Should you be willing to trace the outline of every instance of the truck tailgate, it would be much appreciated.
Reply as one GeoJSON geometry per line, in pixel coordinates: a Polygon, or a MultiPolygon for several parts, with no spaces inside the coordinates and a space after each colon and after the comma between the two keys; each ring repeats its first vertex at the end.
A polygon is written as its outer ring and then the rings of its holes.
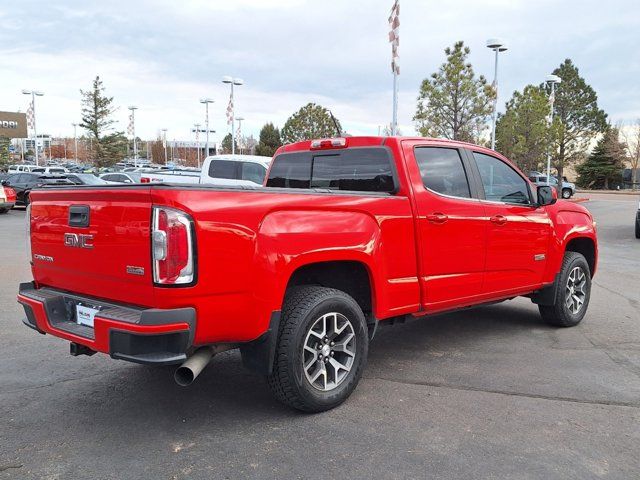
{"type": "Polygon", "coordinates": [[[153,287],[150,242],[151,200],[149,187],[124,187],[92,188],[51,188],[35,190],[31,193],[31,260],[34,279],[39,285],[54,286],[58,289],[135,305],[148,306],[153,305],[153,287]],[[87,220],[83,216],[84,212],[89,214],[87,220]]]}

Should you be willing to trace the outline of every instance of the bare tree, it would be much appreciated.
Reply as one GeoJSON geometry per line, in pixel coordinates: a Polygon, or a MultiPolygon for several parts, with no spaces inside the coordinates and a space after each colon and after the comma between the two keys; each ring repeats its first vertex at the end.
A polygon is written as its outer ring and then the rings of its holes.
{"type": "Polygon", "coordinates": [[[629,156],[629,160],[631,171],[632,188],[635,190],[640,182],[640,119],[637,119],[634,123],[625,129],[621,129],[621,133],[627,148],[629,156]]]}

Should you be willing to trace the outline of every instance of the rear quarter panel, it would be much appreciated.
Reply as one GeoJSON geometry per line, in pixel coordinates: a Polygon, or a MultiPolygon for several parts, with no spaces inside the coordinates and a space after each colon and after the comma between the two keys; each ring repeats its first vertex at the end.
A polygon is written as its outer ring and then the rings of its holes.
{"type": "Polygon", "coordinates": [[[292,273],[301,266],[317,262],[342,260],[359,261],[365,265],[371,278],[374,314],[381,318],[415,310],[419,302],[413,221],[409,199],[403,196],[365,196],[338,194],[282,193],[275,189],[248,191],[209,190],[201,188],[176,189],[157,187],[152,189],[152,202],[181,209],[193,216],[196,225],[198,260],[198,283],[190,288],[165,288],[156,297],[157,307],[195,306],[198,311],[197,343],[251,340],[256,338],[267,329],[272,311],[281,309],[287,283],[292,273]]]}

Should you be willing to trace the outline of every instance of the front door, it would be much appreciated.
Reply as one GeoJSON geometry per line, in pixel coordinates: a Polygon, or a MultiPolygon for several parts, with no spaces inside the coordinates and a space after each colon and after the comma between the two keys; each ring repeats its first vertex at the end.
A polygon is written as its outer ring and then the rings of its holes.
{"type": "Polygon", "coordinates": [[[475,298],[482,293],[483,276],[485,260],[486,224],[483,204],[473,194],[467,162],[461,149],[435,145],[425,145],[407,142],[403,147],[414,194],[419,244],[418,251],[422,306],[428,312],[438,311],[473,303],[475,298]]]}
{"type": "Polygon", "coordinates": [[[513,168],[506,162],[496,157],[480,152],[471,152],[479,171],[485,198],[482,202],[485,208],[488,224],[486,268],[483,291],[486,295],[499,297],[507,294],[533,290],[541,284],[546,264],[551,224],[544,207],[537,207],[531,194],[528,182],[513,168]]]}

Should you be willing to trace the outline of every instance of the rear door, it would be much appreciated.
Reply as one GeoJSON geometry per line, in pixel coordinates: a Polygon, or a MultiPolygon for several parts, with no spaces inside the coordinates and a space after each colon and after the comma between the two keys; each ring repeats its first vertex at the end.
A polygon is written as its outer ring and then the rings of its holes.
{"type": "Polygon", "coordinates": [[[413,189],[417,212],[418,248],[423,307],[428,311],[437,311],[472,303],[482,292],[485,258],[486,224],[483,204],[474,195],[474,185],[471,180],[468,160],[462,149],[444,145],[440,146],[409,142],[403,142],[406,163],[413,189]]]}
{"type": "Polygon", "coordinates": [[[491,296],[500,296],[506,293],[527,291],[540,285],[546,264],[551,224],[545,208],[536,206],[528,183],[525,178],[503,159],[478,151],[470,151],[478,170],[484,198],[482,202],[486,211],[488,227],[486,270],[484,282],[484,292],[491,296]]]}
{"type": "Polygon", "coordinates": [[[143,306],[153,304],[153,287],[150,244],[151,199],[149,186],[136,188],[128,187],[95,189],[61,188],[49,188],[32,191],[31,196],[31,242],[33,275],[37,283],[76,293],[143,306]]]}

